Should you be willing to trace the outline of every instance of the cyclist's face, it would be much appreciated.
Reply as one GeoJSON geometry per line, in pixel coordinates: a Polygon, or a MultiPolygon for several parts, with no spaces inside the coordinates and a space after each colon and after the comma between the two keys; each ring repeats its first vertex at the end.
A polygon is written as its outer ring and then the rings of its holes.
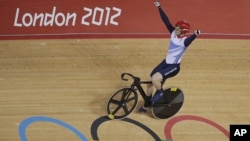
{"type": "Polygon", "coordinates": [[[181,28],[178,26],[176,26],[175,29],[175,34],[178,35],[176,36],[181,35],[182,31],[181,33],[181,28]]]}

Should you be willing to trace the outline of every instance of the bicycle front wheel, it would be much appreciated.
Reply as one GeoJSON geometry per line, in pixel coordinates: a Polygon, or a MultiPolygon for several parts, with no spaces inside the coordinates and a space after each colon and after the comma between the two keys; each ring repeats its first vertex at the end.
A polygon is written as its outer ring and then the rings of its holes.
{"type": "Polygon", "coordinates": [[[138,101],[138,96],[135,90],[131,88],[123,88],[114,93],[108,101],[107,105],[106,106],[106,110],[107,114],[110,119],[121,119],[126,117],[134,110],[137,105],[138,101]]]}

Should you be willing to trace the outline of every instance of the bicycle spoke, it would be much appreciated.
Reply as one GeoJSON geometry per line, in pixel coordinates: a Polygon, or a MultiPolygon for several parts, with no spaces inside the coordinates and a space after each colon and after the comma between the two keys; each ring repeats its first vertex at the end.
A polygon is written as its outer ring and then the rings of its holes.
{"type": "Polygon", "coordinates": [[[114,115],[116,115],[114,114],[118,112],[118,111],[122,106],[123,105],[119,105],[112,113],[114,115]]]}
{"type": "Polygon", "coordinates": [[[112,99],[111,98],[110,103],[118,105],[122,102],[114,99],[112,99]]]}
{"type": "Polygon", "coordinates": [[[124,90],[121,98],[121,100],[127,99],[124,97],[131,95],[129,94],[133,91],[127,90],[125,92],[124,90]]]}
{"type": "Polygon", "coordinates": [[[126,99],[125,103],[127,103],[131,101],[136,99],[135,95],[134,97],[133,97],[126,99]]]}
{"type": "Polygon", "coordinates": [[[125,114],[129,113],[128,109],[126,105],[124,105],[123,108],[125,114]]]}

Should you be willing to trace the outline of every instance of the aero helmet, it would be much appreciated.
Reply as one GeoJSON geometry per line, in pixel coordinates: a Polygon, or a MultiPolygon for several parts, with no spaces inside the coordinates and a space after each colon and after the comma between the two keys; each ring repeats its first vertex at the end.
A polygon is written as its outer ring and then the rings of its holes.
{"type": "Polygon", "coordinates": [[[177,22],[176,25],[177,27],[178,25],[181,29],[182,33],[188,33],[190,31],[190,27],[189,23],[183,20],[181,20],[177,22]]]}

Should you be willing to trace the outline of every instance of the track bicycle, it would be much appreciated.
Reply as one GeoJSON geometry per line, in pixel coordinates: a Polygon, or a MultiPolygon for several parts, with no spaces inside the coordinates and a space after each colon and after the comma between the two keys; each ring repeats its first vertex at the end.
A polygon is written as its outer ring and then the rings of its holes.
{"type": "MultiPolygon", "coordinates": [[[[139,98],[138,97],[138,93],[141,95],[145,103],[148,99],[148,97],[145,92],[142,86],[142,84],[152,84],[152,82],[150,81],[141,81],[141,79],[129,73],[122,73],[121,78],[122,80],[127,81],[129,80],[124,77],[129,77],[133,80],[132,84],[128,87],[122,88],[114,93],[108,100],[106,107],[106,111],[107,115],[110,119],[122,119],[126,117],[133,112],[136,107],[138,103],[139,98]]],[[[174,115],[180,110],[182,106],[184,101],[184,97],[183,93],[181,89],[177,87],[171,87],[164,89],[164,94],[162,98],[158,101],[157,101],[152,105],[150,107],[152,110],[152,114],[155,118],[160,119],[165,119],[170,117],[174,115]]]]}

